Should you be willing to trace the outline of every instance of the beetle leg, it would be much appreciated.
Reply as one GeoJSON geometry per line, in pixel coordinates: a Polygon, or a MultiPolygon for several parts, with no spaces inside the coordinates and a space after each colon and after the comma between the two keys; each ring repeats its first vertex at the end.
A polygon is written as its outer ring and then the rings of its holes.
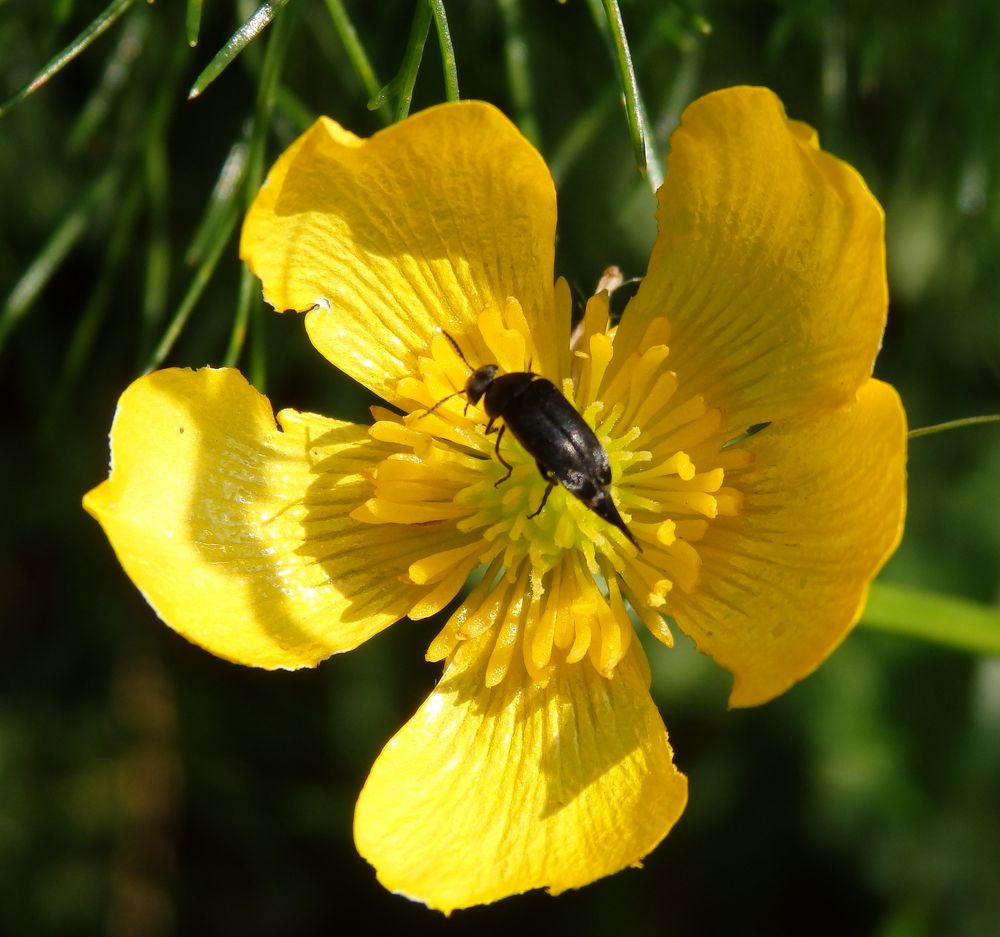
{"type": "MultiPolygon", "coordinates": [[[[506,428],[506,425],[500,425],[494,449],[496,457],[500,463],[506,467],[507,471],[504,476],[494,483],[495,488],[510,478],[514,467],[504,459],[500,452],[500,444],[506,428]]],[[[491,432],[489,426],[486,432],[491,432]]]]}
{"type": "Polygon", "coordinates": [[[554,477],[550,471],[538,460],[536,460],[536,466],[542,478],[547,482],[553,482],[554,477]]]}
{"type": "Polygon", "coordinates": [[[543,509],[552,490],[555,486],[556,482],[552,476],[539,466],[543,476],[548,483],[539,506],[537,510],[531,514],[527,516],[527,520],[533,518],[539,515],[543,509]]]}

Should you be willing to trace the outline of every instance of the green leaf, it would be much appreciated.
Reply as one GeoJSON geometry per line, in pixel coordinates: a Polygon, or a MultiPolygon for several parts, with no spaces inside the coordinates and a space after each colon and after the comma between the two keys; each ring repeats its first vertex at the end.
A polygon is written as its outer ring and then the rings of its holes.
{"type": "Polygon", "coordinates": [[[1000,655],[1000,610],[964,599],[893,583],[876,582],[871,587],[866,608],[860,624],[869,628],[945,645],[954,648],[984,655],[1000,655]]]}

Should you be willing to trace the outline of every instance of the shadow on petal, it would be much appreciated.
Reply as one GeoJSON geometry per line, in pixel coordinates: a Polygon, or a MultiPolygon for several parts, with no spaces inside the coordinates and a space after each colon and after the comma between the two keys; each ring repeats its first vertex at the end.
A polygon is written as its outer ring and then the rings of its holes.
{"type": "Polygon", "coordinates": [[[88,495],[84,503],[103,525],[124,568],[163,620],[184,636],[227,660],[270,668],[310,667],[331,654],[353,648],[405,614],[423,590],[405,580],[408,551],[421,552],[440,540],[441,531],[388,525],[378,529],[350,519],[349,512],[371,495],[370,472],[389,450],[371,439],[365,427],[291,411],[282,412],[278,428],[269,403],[237,371],[204,369],[199,371],[165,370],[141,378],[122,395],[112,432],[112,477],[88,495]]]}
{"type": "Polygon", "coordinates": [[[444,911],[488,902],[541,886],[553,893],[580,886],[639,862],[664,837],[682,812],[686,801],[686,779],[676,770],[662,720],[648,693],[647,673],[635,650],[621,662],[612,681],[601,677],[589,662],[561,666],[545,688],[533,685],[521,674],[512,673],[494,689],[484,686],[489,637],[460,646],[440,684],[403,729],[388,743],[374,766],[358,803],[355,821],[356,844],[387,888],[444,911]]]}

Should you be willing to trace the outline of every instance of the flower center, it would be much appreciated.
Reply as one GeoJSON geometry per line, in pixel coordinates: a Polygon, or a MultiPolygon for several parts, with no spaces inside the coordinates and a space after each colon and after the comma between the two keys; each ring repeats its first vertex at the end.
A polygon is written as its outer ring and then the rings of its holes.
{"type": "MultiPolygon", "coordinates": [[[[662,615],[675,584],[687,592],[696,587],[701,563],[695,543],[705,535],[710,519],[739,510],[739,494],[723,487],[725,472],[721,464],[698,472],[689,452],[718,453],[720,416],[697,397],[677,402],[677,376],[663,366],[668,353],[661,319],[624,363],[612,371],[613,335],[608,326],[606,293],[589,302],[571,376],[548,375],[594,431],[612,468],[608,493],[643,550],[637,550],[623,534],[560,484],[552,487],[512,432],[498,433],[503,419],[490,421],[482,406],[469,404],[463,392],[471,368],[497,363],[501,375],[527,370],[538,360],[519,303],[509,298],[505,310],[482,313],[475,329],[454,337],[461,355],[442,334],[435,335],[416,375],[400,381],[399,396],[412,403],[406,416],[376,409],[372,436],[399,448],[375,470],[374,496],[352,515],[369,523],[402,523],[441,527],[443,549],[410,563],[405,575],[422,593],[409,615],[422,618],[443,608],[473,573],[479,578],[430,647],[428,659],[444,659],[463,641],[493,630],[496,639],[486,678],[489,686],[501,682],[513,666],[523,666],[534,681],[544,683],[558,662],[575,663],[586,657],[608,677],[627,651],[633,634],[630,607],[658,638],[669,644],[672,638],[662,615]]],[[[729,450],[724,460],[729,468],[742,461],[729,450]]]]}

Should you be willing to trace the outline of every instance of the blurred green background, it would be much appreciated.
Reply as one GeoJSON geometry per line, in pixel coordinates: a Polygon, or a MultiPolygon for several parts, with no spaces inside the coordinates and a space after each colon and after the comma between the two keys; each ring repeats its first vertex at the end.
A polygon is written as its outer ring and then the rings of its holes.
{"type": "MultiPolygon", "coordinates": [[[[340,2],[290,0],[266,31],[192,102],[186,91],[255,5],[205,0],[198,46],[187,44],[184,2],[124,3],[125,13],[72,64],[0,119],[0,381],[7,405],[0,464],[4,508],[0,534],[0,932],[19,935],[324,934],[377,930],[485,935],[529,927],[555,934],[983,936],[1000,932],[1000,661],[860,628],[817,674],[765,708],[727,712],[727,676],[688,647],[652,649],[654,688],[692,792],[687,815],[640,871],[629,871],[555,900],[539,892],[445,918],[383,891],[351,842],[352,805],[376,754],[433,685],[440,669],[421,660],[437,622],[406,623],[309,673],[267,673],[234,667],[185,644],[158,621],[122,573],[98,526],[79,508],[82,494],[107,474],[107,433],[119,392],[154,359],[190,366],[235,361],[281,406],[363,419],[368,400],[310,349],[299,319],[270,315],[236,257],[235,227],[262,168],[319,112],[366,136],[384,124],[397,98],[377,113],[344,45],[340,2]]],[[[898,386],[914,426],[1000,409],[1000,71],[1000,4],[979,2],[755,2],[623,0],[621,10],[659,156],[685,102],[732,83],[767,83],[795,116],[818,127],[825,146],[857,165],[887,210],[892,306],[877,374],[898,386]]],[[[538,0],[452,0],[447,9],[461,95],[496,102],[534,138],[556,175],[561,217],[556,266],[584,296],[610,262],[641,275],[654,233],[652,193],[637,171],[599,2],[538,0]]],[[[912,442],[909,529],[883,579],[997,605],[1000,574],[1000,430],[984,425],[912,442]]],[[[0,4],[0,100],[13,95],[105,8],[100,0],[8,0],[0,4]]],[[[344,5],[381,85],[397,72],[406,50],[415,4],[357,2],[344,5]]],[[[444,99],[441,59],[433,25],[414,93],[414,110],[444,99]]]]}

